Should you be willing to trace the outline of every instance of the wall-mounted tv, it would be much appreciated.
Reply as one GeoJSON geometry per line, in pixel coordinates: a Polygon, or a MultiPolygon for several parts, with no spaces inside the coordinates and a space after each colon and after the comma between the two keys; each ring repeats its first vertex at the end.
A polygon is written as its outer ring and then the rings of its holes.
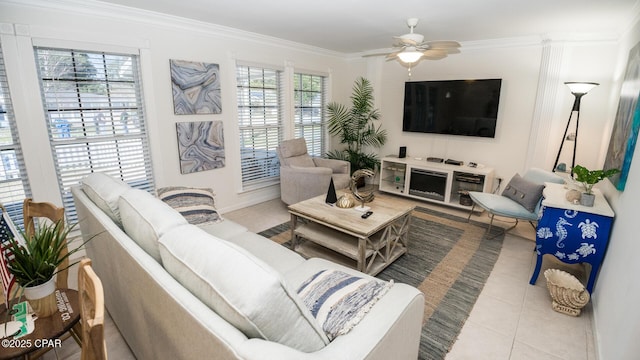
{"type": "Polygon", "coordinates": [[[470,136],[487,137],[491,138],[495,137],[496,126],[501,85],[501,79],[478,79],[474,80],[453,80],[405,82],[405,89],[403,124],[403,131],[429,133],[470,136]]]}

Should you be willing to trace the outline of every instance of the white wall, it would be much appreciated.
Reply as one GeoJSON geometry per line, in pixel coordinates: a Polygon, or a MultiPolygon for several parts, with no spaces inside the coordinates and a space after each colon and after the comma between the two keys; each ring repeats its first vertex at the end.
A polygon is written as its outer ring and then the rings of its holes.
{"type": "MultiPolygon", "coordinates": [[[[176,185],[210,187],[215,190],[217,204],[223,212],[278,197],[280,188],[276,185],[257,190],[241,192],[239,149],[236,106],[235,67],[237,60],[284,68],[290,71],[304,70],[328,74],[330,78],[330,93],[338,100],[351,85],[350,68],[343,56],[319,49],[216,26],[109,5],[77,1],[48,3],[35,0],[28,5],[0,4],[0,22],[2,26],[2,41],[17,121],[34,198],[61,204],[60,196],[53,189],[57,188],[52,158],[42,147],[48,148],[47,131],[41,104],[38,81],[32,48],[34,44],[83,49],[111,51],[126,50],[140,52],[146,114],[155,179],[158,187],[176,185]],[[169,59],[216,63],[220,65],[222,96],[222,113],[214,115],[174,115],[169,66],[169,59]],[[184,175],[180,174],[176,132],[176,122],[222,120],[224,129],[226,164],[224,168],[184,175]]],[[[290,109],[285,122],[292,123],[290,109]]],[[[292,131],[290,126],[286,130],[291,137],[292,131]]]]}
{"type": "MultiPolygon", "coordinates": [[[[640,242],[638,238],[638,205],[640,201],[640,146],[636,146],[625,190],[621,192],[617,191],[609,181],[604,181],[600,187],[606,195],[616,214],[613,228],[605,259],[596,283],[597,289],[592,298],[594,309],[594,316],[599,359],[637,359],[640,353],[640,307],[640,282],[637,277],[640,272],[640,262],[637,257],[640,252],[640,242]]],[[[618,66],[615,75],[617,82],[616,90],[618,94],[625,70],[630,49],[640,42],[640,21],[638,21],[623,40],[619,48],[618,66]]],[[[615,115],[615,110],[611,112],[615,115]]]]}
{"type": "MultiPolygon", "coordinates": [[[[556,93],[543,95],[553,98],[552,102],[544,103],[545,113],[553,115],[542,119],[534,119],[534,111],[540,99],[537,94],[541,79],[541,72],[549,72],[542,64],[543,40],[509,44],[496,41],[462,46],[462,52],[437,61],[423,61],[411,70],[410,80],[406,68],[393,61],[373,64],[379,68],[378,85],[382,123],[389,135],[389,140],[381,151],[381,155],[398,154],[398,146],[407,146],[408,156],[425,158],[431,156],[480,163],[495,169],[496,175],[507,180],[517,172],[521,173],[531,166],[551,169],[574,99],[566,86],[555,86],[556,93]],[[481,138],[435,134],[411,133],[402,131],[404,81],[467,79],[479,79],[483,78],[502,78],[502,86],[495,138],[481,138]],[[532,141],[536,146],[533,151],[539,152],[530,163],[529,145],[532,141]]],[[[598,161],[602,134],[609,119],[607,115],[613,78],[611,71],[616,59],[616,45],[614,41],[570,43],[559,41],[554,46],[561,48],[561,55],[555,58],[552,65],[558,68],[554,75],[545,77],[545,81],[559,83],[566,81],[594,81],[602,84],[583,98],[580,125],[579,139],[576,163],[592,167],[598,161]]],[[[562,161],[570,161],[570,153],[563,153],[562,161]]]]}
{"type": "MultiPolygon", "coordinates": [[[[48,3],[31,0],[22,5],[0,3],[0,33],[16,115],[35,198],[60,204],[51,156],[48,152],[47,137],[32,49],[34,41],[57,46],[85,46],[107,50],[122,48],[138,50],[141,55],[145,98],[155,175],[158,187],[174,184],[211,187],[216,190],[218,203],[223,210],[234,209],[278,196],[277,186],[240,194],[239,148],[236,128],[234,68],[236,59],[330,73],[332,98],[347,104],[354,79],[363,75],[373,81],[377,103],[382,113],[382,123],[389,133],[389,141],[379,154],[396,154],[399,146],[407,146],[409,156],[436,156],[483,163],[496,169],[497,175],[506,179],[530,166],[551,167],[574,98],[561,83],[568,81],[594,81],[602,84],[583,98],[579,139],[578,162],[591,167],[601,166],[615,112],[616,101],[629,49],[640,40],[640,24],[630,30],[622,43],[607,41],[571,43],[555,39],[549,42],[463,44],[462,53],[437,61],[424,61],[412,70],[412,80],[486,78],[503,78],[496,139],[461,138],[452,136],[402,133],[403,82],[407,80],[407,70],[394,62],[386,62],[379,58],[346,59],[337,54],[218,27],[109,6],[96,7],[82,2],[59,1],[54,4],[62,10],[44,10],[48,3]],[[222,115],[177,116],[173,114],[169,69],[169,59],[176,59],[219,63],[222,75],[222,115]],[[176,121],[222,120],[224,124],[227,164],[225,168],[187,175],[180,175],[175,128],[176,121]]],[[[593,299],[600,359],[630,359],[640,352],[640,309],[640,287],[635,275],[640,273],[640,262],[633,256],[640,252],[634,224],[640,189],[634,185],[640,183],[640,151],[637,147],[627,187],[622,194],[605,182],[603,188],[617,215],[609,247],[593,299]]]]}

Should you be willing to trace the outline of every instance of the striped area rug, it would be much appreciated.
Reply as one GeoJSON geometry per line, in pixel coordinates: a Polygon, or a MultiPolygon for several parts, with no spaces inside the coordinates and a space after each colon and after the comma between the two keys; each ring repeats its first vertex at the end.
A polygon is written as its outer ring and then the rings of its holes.
{"type": "MultiPolygon", "coordinates": [[[[502,229],[494,227],[488,238],[483,236],[488,225],[474,221],[468,222],[465,218],[419,207],[414,210],[411,226],[408,252],[401,257],[379,274],[377,278],[410,284],[418,288],[425,294],[424,322],[422,331],[419,358],[431,360],[444,359],[457,337],[488,277],[501,251],[503,238],[502,229]]],[[[264,231],[259,234],[285,245],[290,239],[289,223],[285,223],[264,231]]]]}

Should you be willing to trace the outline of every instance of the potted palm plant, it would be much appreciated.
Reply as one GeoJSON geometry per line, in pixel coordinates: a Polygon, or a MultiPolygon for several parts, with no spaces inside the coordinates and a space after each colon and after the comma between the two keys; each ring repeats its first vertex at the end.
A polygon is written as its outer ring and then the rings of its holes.
{"type": "Polygon", "coordinates": [[[75,263],[60,269],[61,264],[73,254],[81,249],[84,244],[67,252],[67,236],[75,226],[65,227],[62,220],[51,224],[41,224],[30,234],[20,231],[25,243],[20,242],[15,237],[10,237],[7,249],[13,256],[7,260],[7,267],[23,290],[23,294],[39,317],[48,317],[56,311],[55,286],[55,274],[75,264],[75,263]]]}
{"type": "Polygon", "coordinates": [[[351,107],[335,102],[327,104],[328,124],[328,130],[331,135],[338,136],[341,143],[347,145],[344,149],[331,151],[326,154],[328,158],[348,161],[351,165],[351,172],[361,169],[376,169],[380,162],[376,154],[371,152],[365,152],[364,146],[379,148],[384,145],[387,139],[387,133],[380,125],[376,126],[373,121],[379,120],[380,115],[379,110],[374,108],[373,88],[367,79],[360,77],[355,81],[351,98],[351,107]]]}
{"type": "Polygon", "coordinates": [[[583,166],[577,165],[572,169],[573,177],[576,181],[581,183],[584,189],[583,193],[581,195],[580,203],[585,206],[593,206],[595,198],[593,191],[593,186],[603,179],[610,177],[619,172],[619,169],[597,170],[589,170],[583,166]]]}

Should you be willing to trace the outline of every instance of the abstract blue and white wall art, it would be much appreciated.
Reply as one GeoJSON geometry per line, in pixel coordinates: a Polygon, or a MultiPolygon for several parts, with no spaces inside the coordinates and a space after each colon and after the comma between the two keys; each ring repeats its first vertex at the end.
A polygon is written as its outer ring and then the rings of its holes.
{"type": "Polygon", "coordinates": [[[170,66],[174,107],[174,113],[177,115],[192,114],[217,114],[221,113],[221,91],[220,82],[219,65],[215,64],[177,60],[170,60],[170,66]]]}
{"type": "Polygon", "coordinates": [[[223,125],[222,121],[209,121],[205,122],[181,122],[176,124],[177,130],[181,174],[185,174],[220,168],[225,166],[225,155],[223,131],[223,125]]]}
{"type": "Polygon", "coordinates": [[[640,128],[640,102],[638,101],[640,94],[640,42],[631,49],[627,65],[625,77],[622,85],[619,103],[604,166],[605,169],[616,168],[622,171],[610,178],[610,179],[619,191],[624,190],[640,128]]]}

